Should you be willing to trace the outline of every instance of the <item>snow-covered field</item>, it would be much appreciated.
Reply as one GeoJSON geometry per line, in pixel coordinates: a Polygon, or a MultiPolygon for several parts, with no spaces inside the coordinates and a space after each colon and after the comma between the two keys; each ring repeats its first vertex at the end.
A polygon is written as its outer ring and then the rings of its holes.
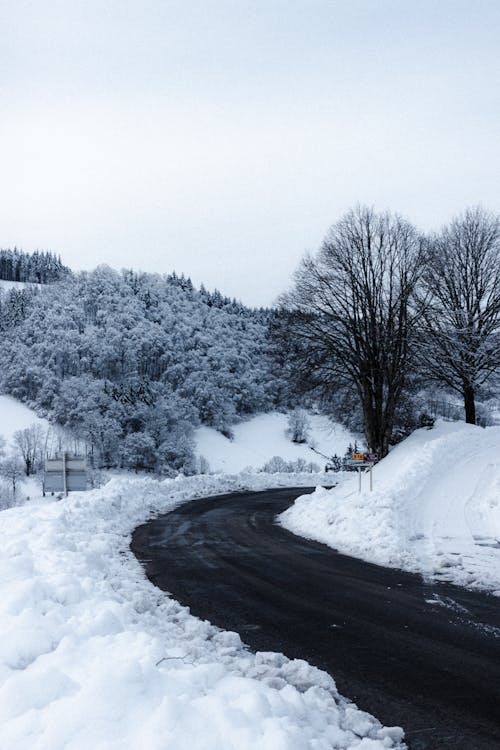
{"type": "Polygon", "coordinates": [[[281,523],[293,532],[325,543],[345,553],[379,564],[422,573],[427,579],[444,580],[473,588],[486,589],[500,596],[500,427],[481,428],[461,423],[438,422],[432,430],[420,429],[398,446],[374,469],[374,490],[370,493],[366,477],[362,493],[358,494],[357,477],[349,474],[341,485],[330,491],[318,489],[315,494],[299,498],[292,507],[280,516],[281,523]]]}
{"type": "MultiPolygon", "coordinates": [[[[114,477],[103,489],[72,494],[66,500],[42,499],[0,512],[0,633],[0,747],[4,750],[136,750],[140,748],[168,750],[324,750],[328,748],[366,750],[401,747],[402,730],[386,728],[338,695],[332,678],[304,662],[273,653],[251,654],[244,648],[237,634],[221,631],[197,619],[147,580],[142,569],[129,550],[130,532],[154,513],[168,510],[193,497],[243,488],[264,488],[270,477],[251,473],[245,477],[199,477],[177,480],[114,477]]],[[[272,484],[311,483],[311,476],[274,475],[272,484]]]]}
{"type": "MultiPolygon", "coordinates": [[[[259,469],[274,456],[279,456],[288,461],[294,461],[301,458],[307,461],[317,463],[322,470],[326,460],[313,451],[308,444],[294,444],[287,435],[288,418],[286,414],[274,412],[257,416],[233,426],[234,437],[231,441],[212,428],[202,427],[195,432],[196,452],[202,455],[208,460],[211,471],[220,471],[228,473],[237,473],[249,467],[259,469]]],[[[335,454],[343,456],[350,441],[354,444],[355,436],[338,423],[333,422],[327,417],[319,415],[309,414],[308,418],[311,426],[308,443],[314,445],[317,451],[328,456],[335,454]]]]}
{"type": "MultiPolygon", "coordinates": [[[[7,395],[0,395],[0,435],[5,438],[7,444],[11,442],[14,432],[29,427],[34,423],[38,424],[46,431],[50,426],[48,421],[37,416],[35,412],[17,400],[7,395]]],[[[8,283],[16,283],[14,282],[5,282],[8,283]]]]}

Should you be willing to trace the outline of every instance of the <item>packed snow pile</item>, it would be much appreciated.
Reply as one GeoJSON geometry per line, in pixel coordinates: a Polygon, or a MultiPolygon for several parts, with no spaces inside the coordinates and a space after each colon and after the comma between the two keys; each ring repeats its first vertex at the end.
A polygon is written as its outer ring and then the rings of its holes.
{"type": "MultiPolygon", "coordinates": [[[[378,721],[338,695],[333,679],[304,662],[273,653],[249,654],[236,633],[225,632],[197,619],[147,580],[141,567],[129,549],[130,534],[138,524],[193,497],[245,488],[263,488],[270,478],[258,474],[237,477],[198,477],[159,481],[153,479],[116,477],[100,490],[73,494],[60,502],[48,497],[0,513],[2,544],[0,552],[0,747],[22,750],[129,750],[138,748],[184,750],[293,750],[339,748],[370,750],[401,747],[402,730],[382,727],[378,721]]],[[[311,483],[311,475],[273,477],[273,485],[311,483]]]]}
{"type": "Polygon", "coordinates": [[[208,461],[211,471],[222,471],[228,473],[238,473],[249,467],[260,469],[276,455],[287,461],[296,461],[300,459],[318,464],[322,469],[326,463],[323,454],[329,457],[336,453],[340,456],[344,455],[348,444],[355,441],[355,436],[344,427],[323,415],[307,414],[307,418],[310,425],[307,442],[301,444],[293,443],[288,433],[288,415],[276,412],[258,415],[235,425],[233,429],[233,438],[229,439],[210,427],[201,427],[195,431],[196,453],[205,457],[208,461]],[[314,447],[319,453],[315,452],[310,446],[314,447]]]}
{"type": "Polygon", "coordinates": [[[431,430],[418,430],[396,447],[373,470],[374,491],[369,492],[369,482],[364,478],[362,492],[358,495],[358,477],[348,473],[343,482],[331,491],[317,489],[314,494],[298,498],[294,505],[280,516],[280,522],[288,529],[300,535],[323,542],[341,552],[383,565],[422,573],[426,578],[449,581],[464,586],[489,590],[500,596],[500,427],[482,428],[462,423],[448,423],[441,421],[431,430]]]}

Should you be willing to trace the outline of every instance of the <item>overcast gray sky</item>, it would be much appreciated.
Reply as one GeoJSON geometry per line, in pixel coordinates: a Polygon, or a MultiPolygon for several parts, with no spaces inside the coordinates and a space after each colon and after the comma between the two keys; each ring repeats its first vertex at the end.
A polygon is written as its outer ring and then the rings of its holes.
{"type": "Polygon", "coordinates": [[[437,227],[471,203],[500,211],[500,2],[496,0],[306,0],[182,0],[0,0],[0,245],[55,250],[74,270],[103,264],[162,272],[175,270],[250,304],[268,304],[289,285],[292,272],[305,250],[316,250],[330,224],[357,201],[401,212],[424,229],[437,227]]]}

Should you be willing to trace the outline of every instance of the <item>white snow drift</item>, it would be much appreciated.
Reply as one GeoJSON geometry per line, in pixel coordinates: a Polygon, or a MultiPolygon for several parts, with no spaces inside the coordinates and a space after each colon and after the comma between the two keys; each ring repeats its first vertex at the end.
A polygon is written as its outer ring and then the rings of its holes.
{"type": "MultiPolygon", "coordinates": [[[[114,478],[104,489],[74,494],[62,501],[42,500],[0,512],[0,627],[0,748],[7,750],[138,750],[324,750],[328,749],[374,750],[401,747],[402,730],[384,727],[338,695],[332,678],[304,662],[273,653],[251,654],[244,648],[237,633],[224,632],[191,616],[187,610],[150,584],[128,547],[131,529],[158,511],[165,511],[192,497],[240,488],[263,488],[270,478],[260,474],[239,478],[203,477],[159,482],[152,479],[114,478]]],[[[311,475],[300,477],[273,477],[273,483],[311,483],[311,475]]]]}
{"type": "Polygon", "coordinates": [[[374,491],[370,492],[365,478],[362,494],[358,494],[356,477],[351,475],[338,487],[330,491],[319,489],[314,494],[299,498],[292,507],[280,516],[281,523],[293,532],[325,543],[343,552],[383,565],[419,572],[430,579],[445,580],[469,587],[485,589],[500,595],[500,427],[482,428],[461,423],[439,422],[432,430],[420,429],[393,449],[389,455],[374,468],[374,491]]]}

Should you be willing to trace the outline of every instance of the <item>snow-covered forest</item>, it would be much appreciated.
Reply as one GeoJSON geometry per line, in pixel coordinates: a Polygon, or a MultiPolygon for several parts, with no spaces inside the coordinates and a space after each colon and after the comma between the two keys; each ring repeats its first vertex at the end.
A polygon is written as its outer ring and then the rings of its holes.
{"type": "Polygon", "coordinates": [[[104,265],[90,272],[70,273],[54,255],[8,251],[0,255],[7,275],[55,282],[0,290],[0,390],[21,400],[86,444],[94,466],[152,471],[167,475],[200,473],[208,467],[195,453],[194,430],[203,424],[231,439],[234,425],[250,415],[302,405],[318,407],[354,432],[364,432],[368,449],[380,456],[417,427],[432,424],[434,417],[465,418],[472,423],[489,424],[498,405],[498,328],[500,317],[499,218],[478,208],[469,209],[435,237],[426,237],[400,217],[358,206],[334,225],[316,257],[306,257],[295,276],[295,287],[282,298],[278,309],[252,309],[217,292],[194,287],[189,277],[115,271],[104,265]]]}
{"type": "Polygon", "coordinates": [[[199,471],[194,455],[193,428],[202,423],[230,435],[231,425],[242,417],[274,407],[282,400],[285,386],[268,332],[269,310],[252,310],[215,292],[194,289],[190,280],[175,275],[165,276],[114,271],[104,266],[93,271],[69,275],[50,287],[8,290],[0,298],[3,343],[0,350],[1,390],[35,407],[38,411],[86,442],[99,465],[151,470],[166,474],[199,471]]]}
{"type": "Polygon", "coordinates": [[[56,281],[66,275],[70,270],[62,264],[61,258],[49,252],[38,252],[29,253],[15,249],[0,249],[0,280],[46,284],[56,281]]]}

